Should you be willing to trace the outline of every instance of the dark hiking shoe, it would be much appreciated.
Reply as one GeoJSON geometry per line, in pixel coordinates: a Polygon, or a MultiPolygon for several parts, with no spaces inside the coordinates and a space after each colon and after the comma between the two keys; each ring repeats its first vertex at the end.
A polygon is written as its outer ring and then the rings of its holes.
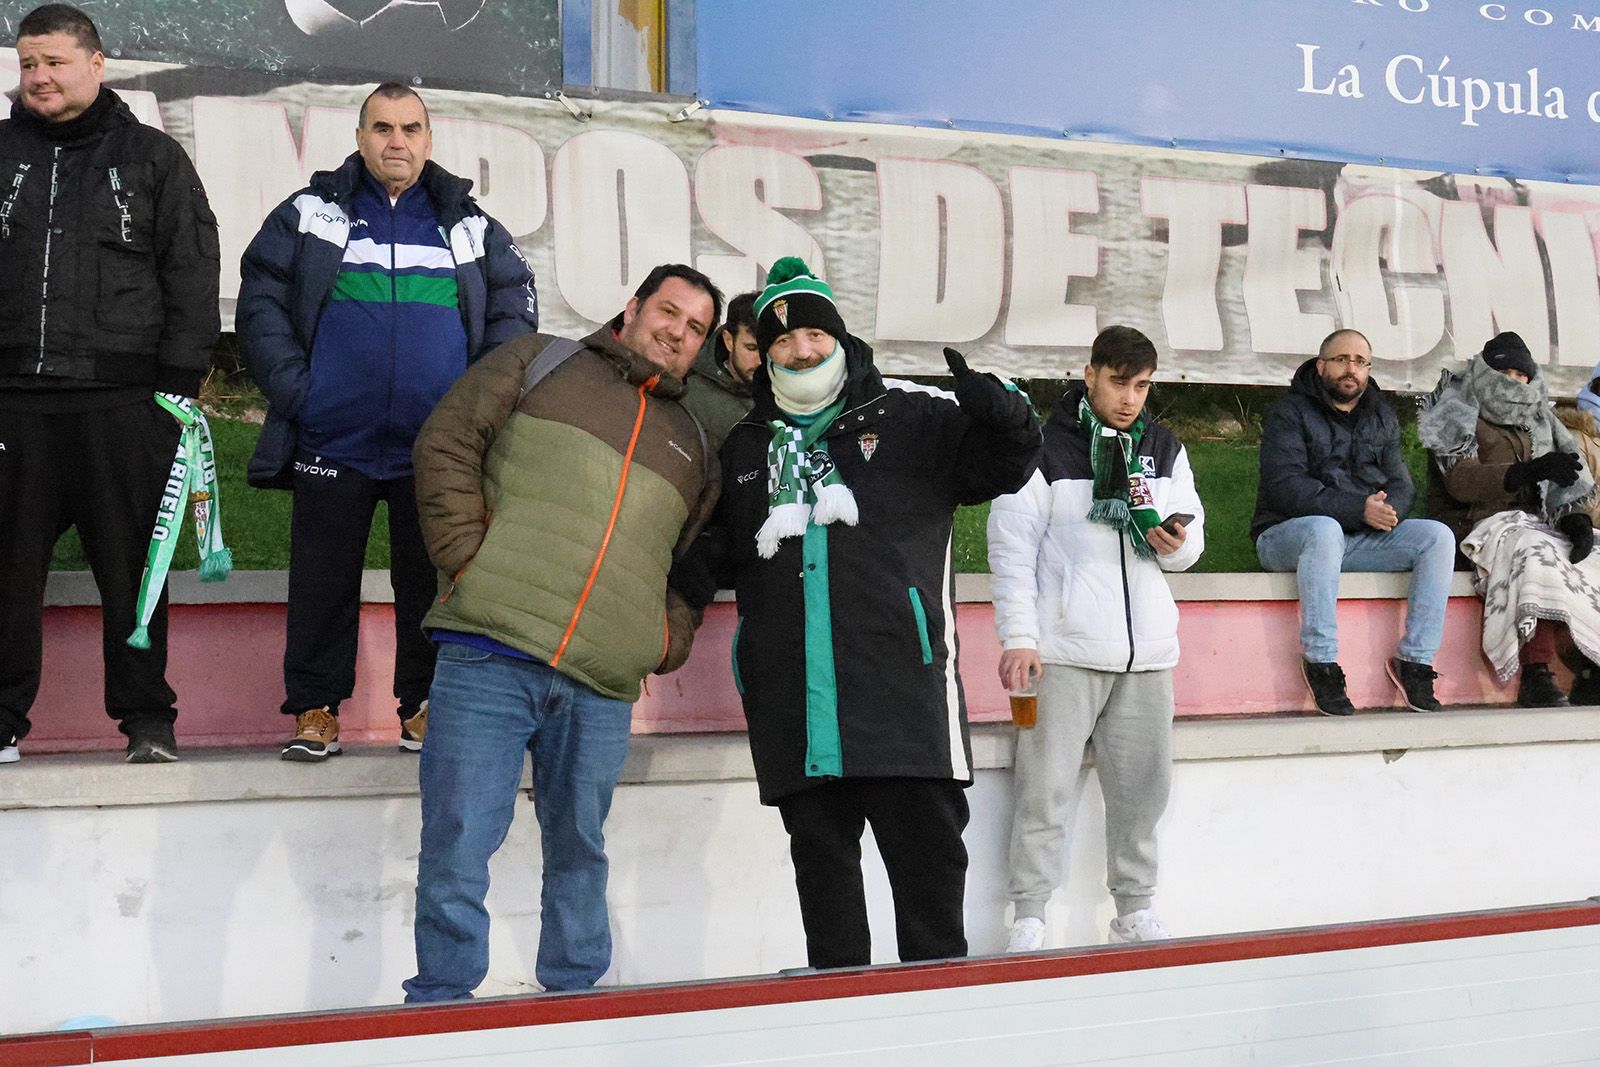
{"type": "Polygon", "coordinates": [[[1318,711],[1325,715],[1346,716],[1353,714],[1355,708],[1347,696],[1345,677],[1341,667],[1336,663],[1318,663],[1302,661],[1303,674],[1313,696],[1318,711]]]}
{"type": "Polygon", "coordinates": [[[1600,705],[1600,666],[1587,662],[1575,675],[1573,684],[1568,694],[1568,701],[1570,705],[1587,706],[1600,705]]]}
{"type": "Polygon", "coordinates": [[[1569,705],[1567,698],[1557,685],[1547,664],[1540,663],[1530,663],[1522,666],[1518,689],[1517,706],[1525,708],[1561,707],[1569,705]]]}
{"type": "Polygon", "coordinates": [[[163,721],[146,719],[135,719],[124,722],[124,731],[127,735],[126,762],[136,764],[170,763],[178,761],[178,749],[172,725],[163,721]]]}
{"type": "Polygon", "coordinates": [[[1387,674],[1400,690],[1405,707],[1414,712],[1437,712],[1443,709],[1433,692],[1433,684],[1438,675],[1429,665],[1412,662],[1394,656],[1386,662],[1387,674]]]}

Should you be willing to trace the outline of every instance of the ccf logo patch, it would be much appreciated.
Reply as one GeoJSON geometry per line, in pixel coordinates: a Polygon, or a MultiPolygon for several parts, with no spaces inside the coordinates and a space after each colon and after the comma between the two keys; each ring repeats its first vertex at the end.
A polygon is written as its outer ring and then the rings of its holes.
{"type": "Polygon", "coordinates": [[[875,433],[862,433],[858,438],[858,444],[863,458],[866,462],[871,460],[878,446],[879,436],[875,433]]]}

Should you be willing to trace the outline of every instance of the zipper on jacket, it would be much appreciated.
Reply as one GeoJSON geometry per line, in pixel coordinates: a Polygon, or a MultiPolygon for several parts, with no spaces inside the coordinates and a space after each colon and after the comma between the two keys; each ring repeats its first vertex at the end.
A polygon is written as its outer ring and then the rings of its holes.
{"type": "Polygon", "coordinates": [[[1131,594],[1127,571],[1126,555],[1127,551],[1127,536],[1119,531],[1118,537],[1119,549],[1119,561],[1121,574],[1126,625],[1129,649],[1129,654],[1125,672],[1131,672],[1135,656],[1134,634],[1131,610],[1131,594]]]}
{"type": "Polygon", "coordinates": [[[637,387],[639,402],[634,425],[623,457],[619,482],[602,540],[584,586],[575,605],[574,610],[557,648],[548,662],[552,669],[558,665],[574,633],[596,581],[618,519],[635,451],[647,410],[648,393],[659,381],[659,375],[653,375],[637,387]]]}
{"type": "Polygon", "coordinates": [[[47,347],[48,290],[54,223],[54,209],[58,195],[59,184],[59,165],[61,146],[57,145],[53,149],[49,196],[46,225],[42,277],[39,346],[38,357],[34,373],[43,374],[47,347]]]}
{"type": "Polygon", "coordinates": [[[383,427],[384,431],[378,456],[380,466],[387,457],[389,440],[393,426],[393,403],[394,381],[397,370],[398,322],[397,260],[396,253],[396,218],[397,200],[391,200],[389,208],[389,228],[391,304],[390,323],[391,335],[389,372],[386,383],[386,401],[383,427]]]}

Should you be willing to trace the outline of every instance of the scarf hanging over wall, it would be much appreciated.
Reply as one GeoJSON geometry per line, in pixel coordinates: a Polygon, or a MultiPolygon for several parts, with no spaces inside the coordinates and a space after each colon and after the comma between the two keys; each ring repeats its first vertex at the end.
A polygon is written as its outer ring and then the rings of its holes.
{"type": "Polygon", "coordinates": [[[802,427],[777,418],[769,422],[772,434],[768,449],[769,484],[769,513],[756,535],[758,553],[769,560],[776,554],[781,538],[803,536],[809,522],[825,525],[838,521],[853,526],[858,522],[858,509],[852,491],[844,484],[820,439],[844,408],[845,399],[841,396],[802,427]]]}
{"type": "Polygon", "coordinates": [[[1145,534],[1161,522],[1137,451],[1145,426],[1142,414],[1127,431],[1118,431],[1104,424],[1084,397],[1080,401],[1078,418],[1090,434],[1090,456],[1093,475],[1093,502],[1087,516],[1089,520],[1115,527],[1126,533],[1138,558],[1152,560],[1158,555],[1145,538],[1145,534]]]}
{"type": "MultiPolygon", "coordinates": [[[[1490,367],[1479,353],[1460,371],[1445,370],[1433,393],[1419,401],[1418,435],[1444,474],[1463,459],[1477,458],[1477,425],[1479,417],[1497,425],[1524,430],[1530,434],[1532,458],[1554,451],[1580,452],[1570,432],[1553,413],[1543,375],[1523,384],[1490,367]]],[[[1542,518],[1550,524],[1563,515],[1587,508],[1597,489],[1591,472],[1584,468],[1573,485],[1564,487],[1548,482],[1538,482],[1542,518]]]]}
{"type": "Polygon", "coordinates": [[[214,449],[208,422],[193,401],[179,395],[157,393],[155,400],[178,420],[183,428],[159,507],[139,591],[136,609],[137,627],[126,641],[131,648],[149,649],[148,625],[160,598],[182,526],[182,511],[186,500],[191,505],[200,559],[199,576],[201,581],[222,581],[232,570],[232,554],[223,544],[214,449]]]}

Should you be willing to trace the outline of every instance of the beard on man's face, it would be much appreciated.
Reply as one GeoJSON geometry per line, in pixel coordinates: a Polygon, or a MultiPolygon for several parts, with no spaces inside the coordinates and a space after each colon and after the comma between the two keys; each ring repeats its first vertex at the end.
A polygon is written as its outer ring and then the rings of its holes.
{"type": "Polygon", "coordinates": [[[1368,383],[1360,379],[1352,372],[1346,370],[1331,378],[1319,376],[1322,389],[1330,401],[1341,403],[1348,403],[1361,397],[1364,393],[1368,383]]]}

